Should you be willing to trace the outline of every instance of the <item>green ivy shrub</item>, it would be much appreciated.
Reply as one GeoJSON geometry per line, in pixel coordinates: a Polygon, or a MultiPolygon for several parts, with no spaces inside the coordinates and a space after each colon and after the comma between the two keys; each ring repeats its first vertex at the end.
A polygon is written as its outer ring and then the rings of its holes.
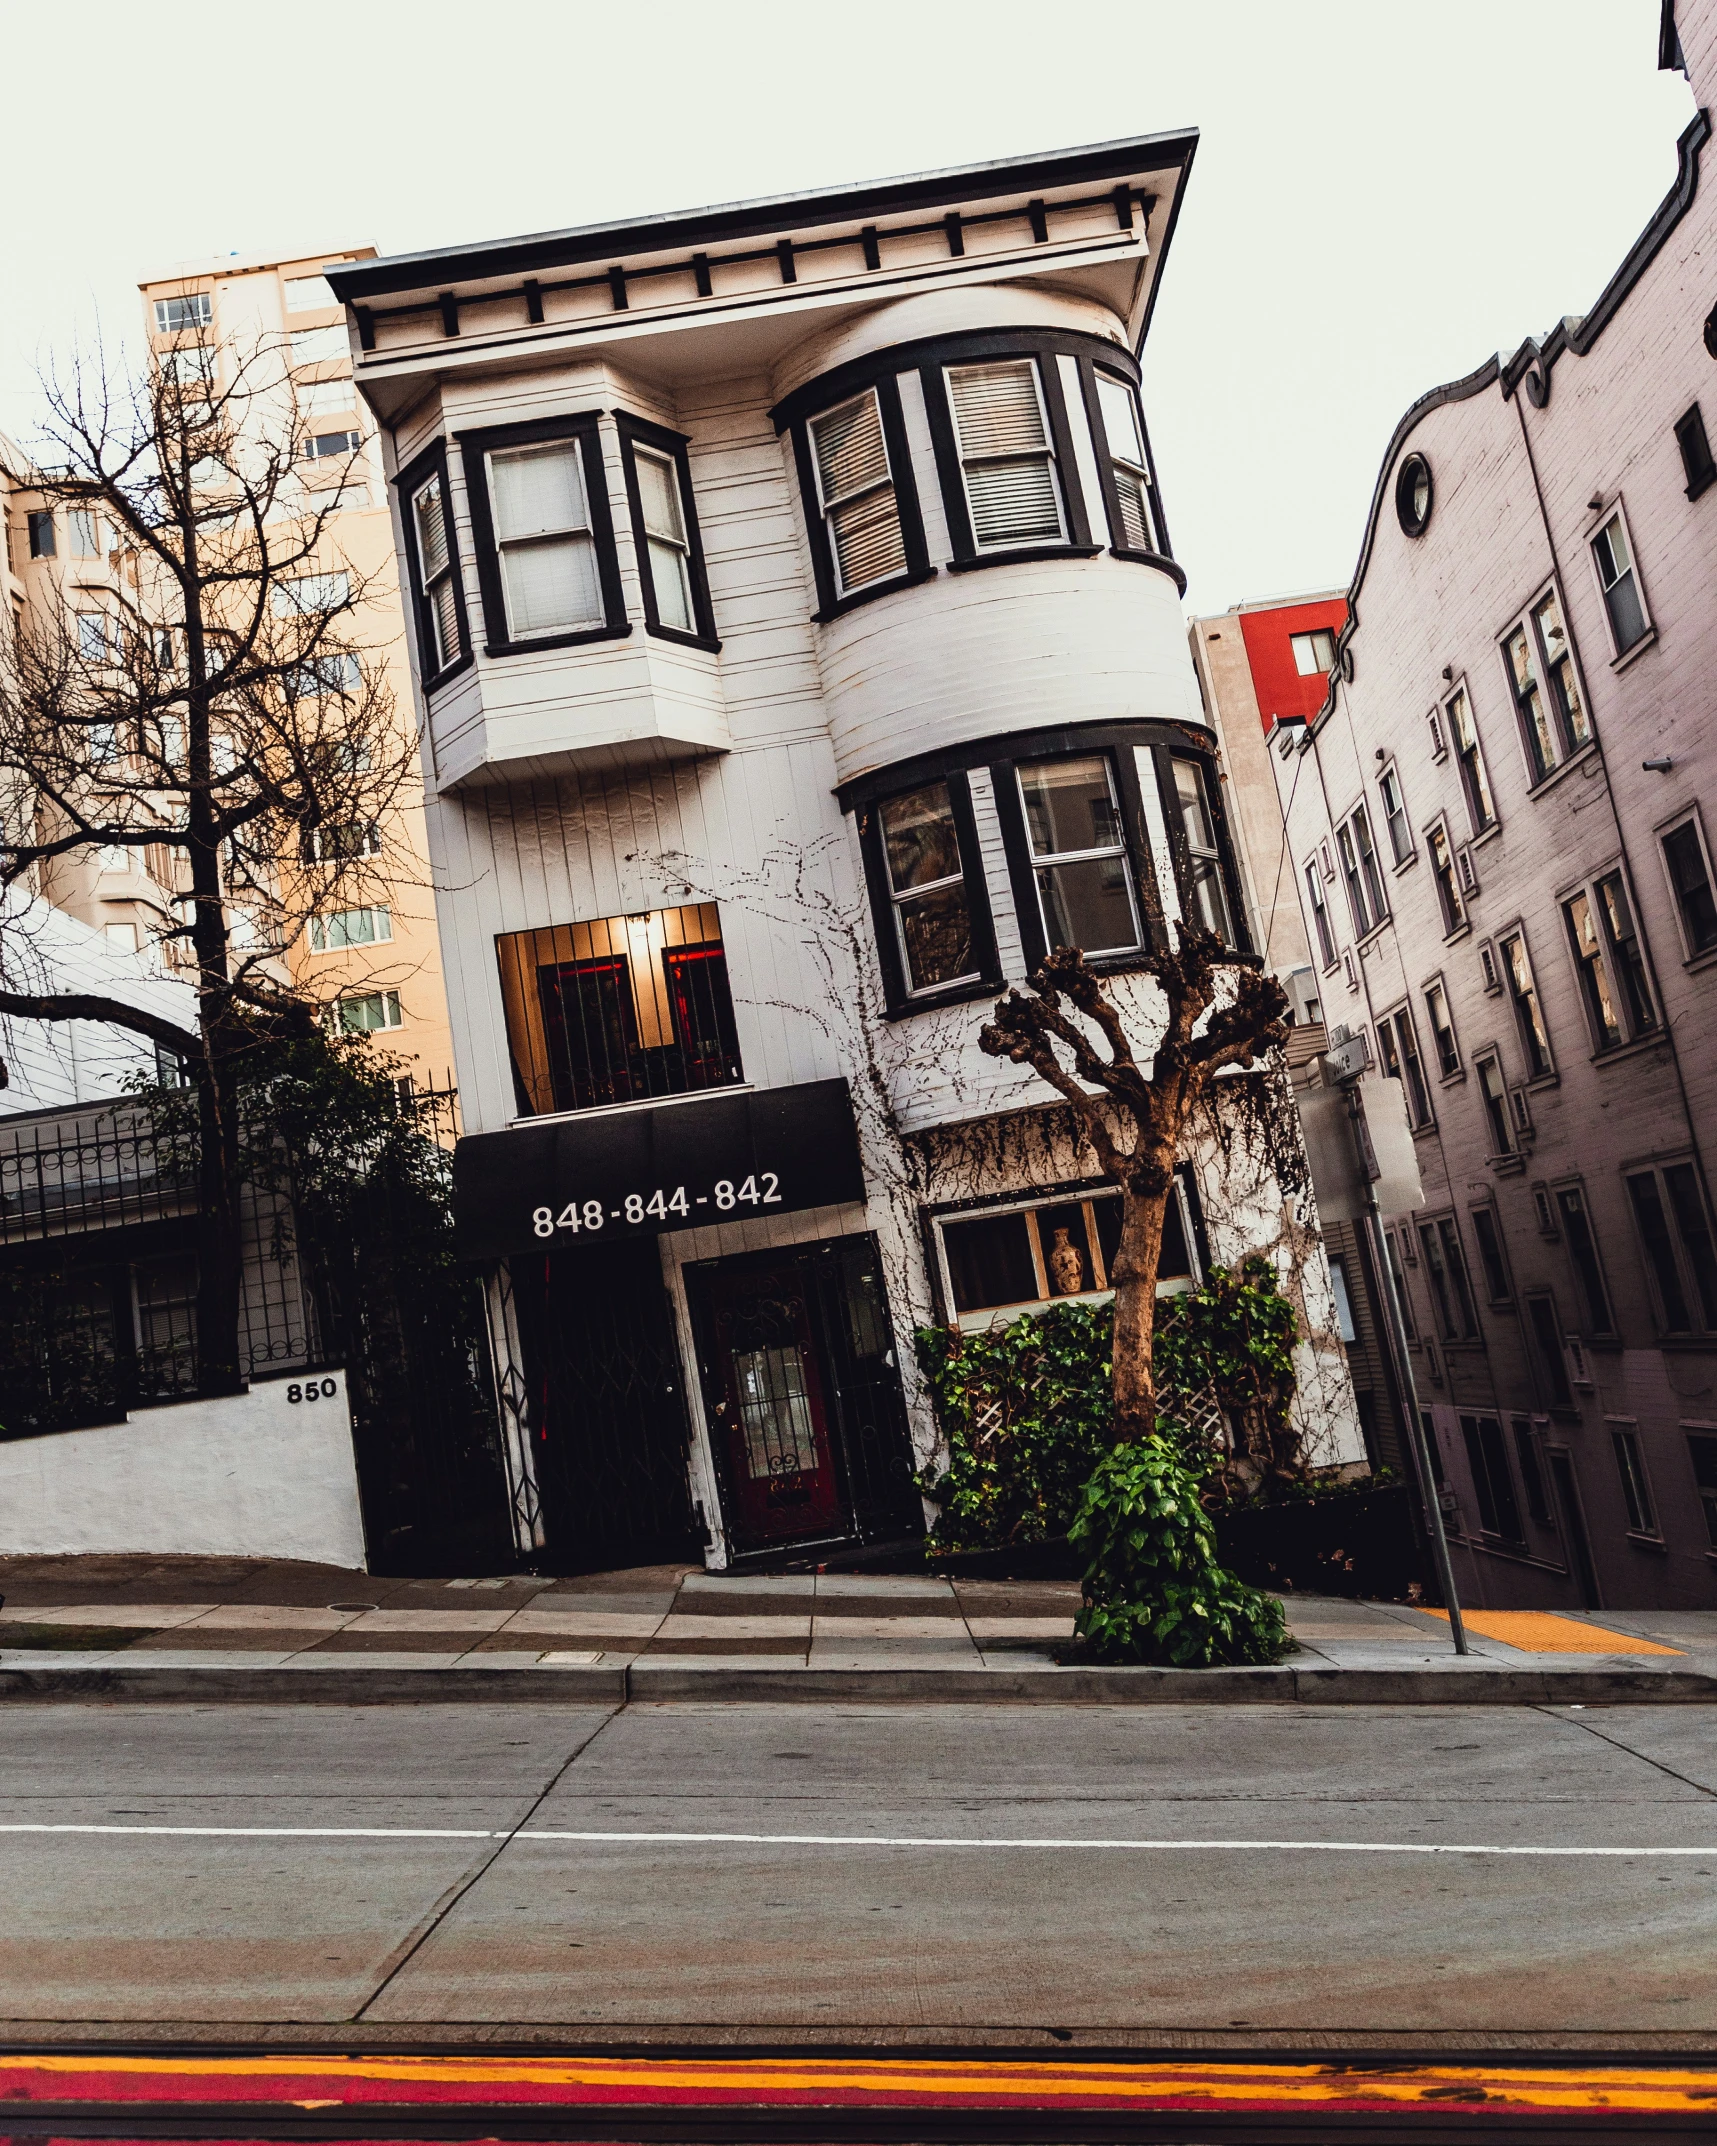
{"type": "Polygon", "coordinates": [[[1289,1646],[1280,1602],[1242,1582],[1219,1565],[1213,1523],[1200,1498],[1201,1477],[1160,1438],[1106,1451],[1087,1483],[1068,1535],[1087,1566],[1076,1630],[1081,1654],[1100,1661],[1196,1667],[1270,1663],[1279,1659],[1289,1646]]]}
{"type": "Polygon", "coordinates": [[[916,1352],[951,1456],[946,1472],[920,1475],[917,1487],[940,1511],[928,1545],[933,1552],[1019,1547],[1065,1536],[1083,1486],[1110,1442],[1112,1417],[1111,1306],[1069,1302],[988,1330],[964,1334],[937,1326],[917,1330],[916,1352]]]}

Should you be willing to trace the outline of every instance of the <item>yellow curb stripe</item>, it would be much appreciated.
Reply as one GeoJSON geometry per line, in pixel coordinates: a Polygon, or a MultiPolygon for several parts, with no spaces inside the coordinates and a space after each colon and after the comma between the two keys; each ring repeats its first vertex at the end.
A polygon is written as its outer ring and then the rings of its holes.
{"type": "MultiPolygon", "coordinates": [[[[1526,1652],[1684,1656],[1684,1650],[1556,1613],[1540,1611],[1472,1611],[1462,1608],[1463,1624],[1482,1636],[1497,1639],[1526,1652]]],[[[1447,1610],[1426,1608],[1422,1613],[1448,1622],[1447,1610]]]]}

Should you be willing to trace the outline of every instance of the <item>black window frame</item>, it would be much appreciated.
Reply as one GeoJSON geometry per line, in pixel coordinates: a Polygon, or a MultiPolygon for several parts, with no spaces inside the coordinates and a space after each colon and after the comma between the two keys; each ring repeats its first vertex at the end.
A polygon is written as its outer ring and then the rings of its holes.
{"type": "Polygon", "coordinates": [[[715,624],[689,458],[689,437],[627,412],[617,410],[614,414],[647,634],[673,642],[716,652],[722,647],[715,624]],[[687,545],[687,565],[696,630],[691,632],[665,624],[659,616],[636,464],[636,449],[640,446],[670,460],[676,471],[687,545]]]}
{"type": "Polygon", "coordinates": [[[588,411],[500,427],[481,428],[456,435],[462,457],[485,634],[484,654],[495,659],[562,649],[626,637],[634,630],[625,608],[602,443],[600,412],[588,411]],[[576,441],[580,452],[604,615],[602,626],[514,640],[509,633],[486,461],[491,452],[576,441]]]}
{"type": "Polygon", "coordinates": [[[1705,837],[1700,810],[1696,802],[1654,829],[1654,837],[1668,886],[1683,952],[1684,964],[1703,962],[1717,950],[1717,936],[1704,946],[1693,945],[1683,888],[1678,880],[1668,847],[1671,838],[1691,830],[1707,892],[1717,898],[1717,874],[1713,870],[1711,852],[1705,837]]]}
{"type": "Polygon", "coordinates": [[[805,531],[811,554],[818,605],[812,621],[826,624],[858,607],[934,578],[938,570],[929,561],[921,508],[899,390],[899,374],[916,369],[913,361],[890,352],[837,368],[795,391],[770,412],[778,435],[790,429],[805,531]],[[901,531],[905,571],[842,594],[838,588],[834,558],[819,491],[808,424],[868,389],[875,389],[901,531]]]}
{"type": "Polygon", "coordinates": [[[468,613],[463,559],[459,544],[451,488],[447,438],[436,439],[397,474],[393,481],[398,498],[412,614],[415,624],[423,693],[431,695],[475,663],[475,650],[468,613]],[[453,661],[437,668],[435,630],[429,599],[423,587],[414,501],[431,480],[439,485],[462,653],[453,661]]]}
{"type": "Polygon", "coordinates": [[[947,571],[961,573],[1009,564],[1059,558],[1096,556],[1103,547],[1093,543],[1081,476],[1075,453],[1057,352],[1031,337],[1010,338],[1004,334],[980,338],[983,348],[953,348],[918,366],[952,556],[947,571]],[[978,546],[972,528],[959,443],[946,378],[949,368],[1025,360],[1034,363],[1047,422],[1066,531],[1066,539],[1051,543],[1027,542],[984,550],[978,546]]]}
{"type": "Polygon", "coordinates": [[[1116,558],[1176,570],[1164,514],[1149,430],[1145,419],[1139,377],[1114,360],[1099,361],[1081,352],[1075,354],[1079,367],[1082,398],[1093,447],[1110,538],[1109,553],[1116,558]],[[1124,526],[1101,405],[1098,375],[1103,374],[1123,385],[1131,395],[1143,445],[1148,483],[1148,512],[1157,548],[1142,550],[1124,543],[1124,526]]]}
{"type": "Polygon", "coordinates": [[[1613,1342],[1619,1332],[1615,1319],[1613,1293],[1609,1286],[1585,1185],[1578,1177],[1560,1180],[1546,1188],[1557,1230],[1563,1244],[1573,1286],[1573,1301],[1586,1313],[1579,1330],[1588,1340],[1613,1342]]]}
{"type": "Polygon", "coordinates": [[[26,519],[30,558],[34,559],[57,558],[57,532],[54,511],[50,509],[29,510],[26,519]]]}
{"type": "Polygon", "coordinates": [[[1662,1526],[1636,1420],[1610,1418],[1605,1423],[1610,1436],[1628,1524],[1626,1531],[1630,1537],[1656,1543],[1662,1541],[1662,1526]]]}
{"type": "Polygon", "coordinates": [[[1183,921],[1193,922],[1191,850],[1186,837],[1174,772],[1176,761],[1190,761],[1201,770],[1204,802],[1217,838],[1216,856],[1228,912],[1231,937],[1226,943],[1231,953],[1249,955],[1255,952],[1240,883],[1237,847],[1228,823],[1221,793],[1221,777],[1214,756],[1159,745],[1152,749],[1160,803],[1183,921]]]}
{"type": "Polygon", "coordinates": [[[1509,1453],[1500,1417],[1491,1411],[1461,1412],[1459,1422],[1478,1508],[1481,1532],[1492,1539],[1524,1548],[1525,1536],[1509,1453]]]}
{"type": "Polygon", "coordinates": [[[993,915],[972,802],[968,769],[951,768],[885,787],[854,809],[883,987],[885,1018],[894,1019],[993,996],[1003,985],[993,915]],[[947,786],[966,895],[976,973],[975,977],[921,991],[911,990],[896,928],[896,905],[886,866],[880,808],[890,800],[940,782],[947,786]]]}

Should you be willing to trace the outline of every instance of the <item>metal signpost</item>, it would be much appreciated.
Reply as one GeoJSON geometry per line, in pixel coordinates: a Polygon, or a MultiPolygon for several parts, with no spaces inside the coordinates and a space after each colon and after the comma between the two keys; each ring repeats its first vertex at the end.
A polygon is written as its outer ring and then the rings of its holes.
{"type": "Polygon", "coordinates": [[[1422,1205],[1422,1187],[1398,1082],[1367,1078],[1368,1058],[1363,1037],[1349,1037],[1337,1028],[1323,1060],[1324,1071],[1343,1103],[1348,1124],[1345,1139],[1332,1138],[1335,1128],[1319,1118],[1316,1089],[1301,1092],[1302,1115],[1320,1215],[1359,1222],[1365,1229],[1374,1269],[1379,1275],[1390,1346],[1405,1404],[1408,1442],[1430,1527],[1434,1560],[1457,1655],[1470,1653],[1458,1599],[1435,1472],[1425,1430],[1395,1275],[1383,1234],[1379,1183],[1390,1184],[1389,1212],[1422,1205]],[[1362,1089],[1374,1090],[1378,1103],[1394,1091],[1373,1122],[1367,1117],[1362,1089]]]}

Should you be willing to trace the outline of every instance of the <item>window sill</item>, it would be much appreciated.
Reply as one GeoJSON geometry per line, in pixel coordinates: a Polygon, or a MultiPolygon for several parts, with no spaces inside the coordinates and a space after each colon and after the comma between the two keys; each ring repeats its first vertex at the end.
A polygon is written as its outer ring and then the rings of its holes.
{"type": "Polygon", "coordinates": [[[885,1008],[883,1019],[890,1023],[920,1015],[996,997],[1008,988],[1003,978],[985,978],[892,1003],[885,1008]]]}
{"type": "Polygon", "coordinates": [[[523,640],[492,640],[486,644],[484,653],[491,658],[508,658],[528,654],[547,652],[629,637],[634,630],[630,620],[618,625],[607,625],[570,634],[551,635],[523,640]]]}
{"type": "Polygon", "coordinates": [[[1526,1158],[1518,1152],[1486,1157],[1486,1167],[1498,1178],[1523,1174],[1526,1166],[1526,1158]]]}
{"type": "Polygon", "coordinates": [[[1699,974],[1717,966],[1717,946],[1713,946],[1687,958],[1682,965],[1688,974],[1699,974]]]}
{"type": "Polygon", "coordinates": [[[1627,669],[1650,648],[1655,646],[1658,637],[1655,625],[1648,627],[1647,632],[1624,653],[1612,659],[1610,668],[1615,675],[1627,669]]]}
{"type": "Polygon", "coordinates": [[[1373,926],[1370,932],[1356,943],[1355,951],[1362,960],[1368,957],[1376,948],[1384,935],[1393,923],[1393,916],[1386,916],[1373,926]]]}
{"type": "Polygon", "coordinates": [[[1560,1084],[1559,1074],[1554,1070],[1530,1079],[1522,1084],[1523,1088],[1530,1093],[1558,1088],[1560,1084]]]}
{"type": "Polygon", "coordinates": [[[1458,944],[1471,936],[1473,928],[1470,919],[1443,934],[1443,944],[1451,946],[1458,944]]]}
{"type": "Polygon", "coordinates": [[[1467,846],[1470,852],[1488,845],[1501,836],[1502,830],[1499,820],[1493,819],[1489,826],[1481,832],[1470,837],[1467,846]]]}
{"type": "Polygon", "coordinates": [[[1537,800],[1553,790],[1577,770],[1597,760],[1597,745],[1594,738],[1528,790],[1528,800],[1537,800]]]}
{"type": "Polygon", "coordinates": [[[1066,559],[1090,559],[1101,555],[1103,547],[1060,544],[1016,547],[947,562],[946,571],[953,575],[1014,563],[1030,563],[1066,559]]]}
{"type": "Polygon", "coordinates": [[[1110,548],[1111,556],[1123,561],[1149,566],[1167,574],[1176,584],[1178,592],[1184,596],[1187,584],[1186,574],[1176,561],[1166,555],[1152,551],[1114,546],[1110,548]]]}
{"type": "Polygon", "coordinates": [[[1667,1545],[1661,1537],[1630,1529],[1625,1531],[1626,1539],[1635,1547],[1662,1555],[1667,1554],[1667,1545]]]}
{"type": "Polygon", "coordinates": [[[1590,1061],[1594,1066],[1607,1066],[1635,1058],[1666,1047],[1666,1036],[1660,1031],[1655,1031],[1625,1044],[1610,1046],[1592,1053],[1590,1061]]]}
{"type": "Polygon", "coordinates": [[[936,577],[938,569],[932,565],[853,592],[837,599],[813,615],[813,623],[828,623],[863,605],[924,583],[936,577]]]}
{"type": "Polygon", "coordinates": [[[689,632],[646,620],[644,629],[647,635],[680,645],[715,653],[720,651],[722,644],[719,636],[697,632],[689,632]]]}
{"type": "Polygon", "coordinates": [[[1449,1073],[1439,1076],[1439,1086],[1445,1089],[1465,1083],[1468,1077],[1467,1068],[1461,1067],[1449,1073]]]}
{"type": "Polygon", "coordinates": [[[471,667],[475,660],[474,652],[469,652],[454,663],[424,680],[423,689],[426,699],[436,694],[471,667]]]}
{"type": "Polygon", "coordinates": [[[1419,861],[1419,853],[1415,847],[1404,857],[1395,862],[1392,867],[1392,876],[1399,877],[1419,861]]]}

